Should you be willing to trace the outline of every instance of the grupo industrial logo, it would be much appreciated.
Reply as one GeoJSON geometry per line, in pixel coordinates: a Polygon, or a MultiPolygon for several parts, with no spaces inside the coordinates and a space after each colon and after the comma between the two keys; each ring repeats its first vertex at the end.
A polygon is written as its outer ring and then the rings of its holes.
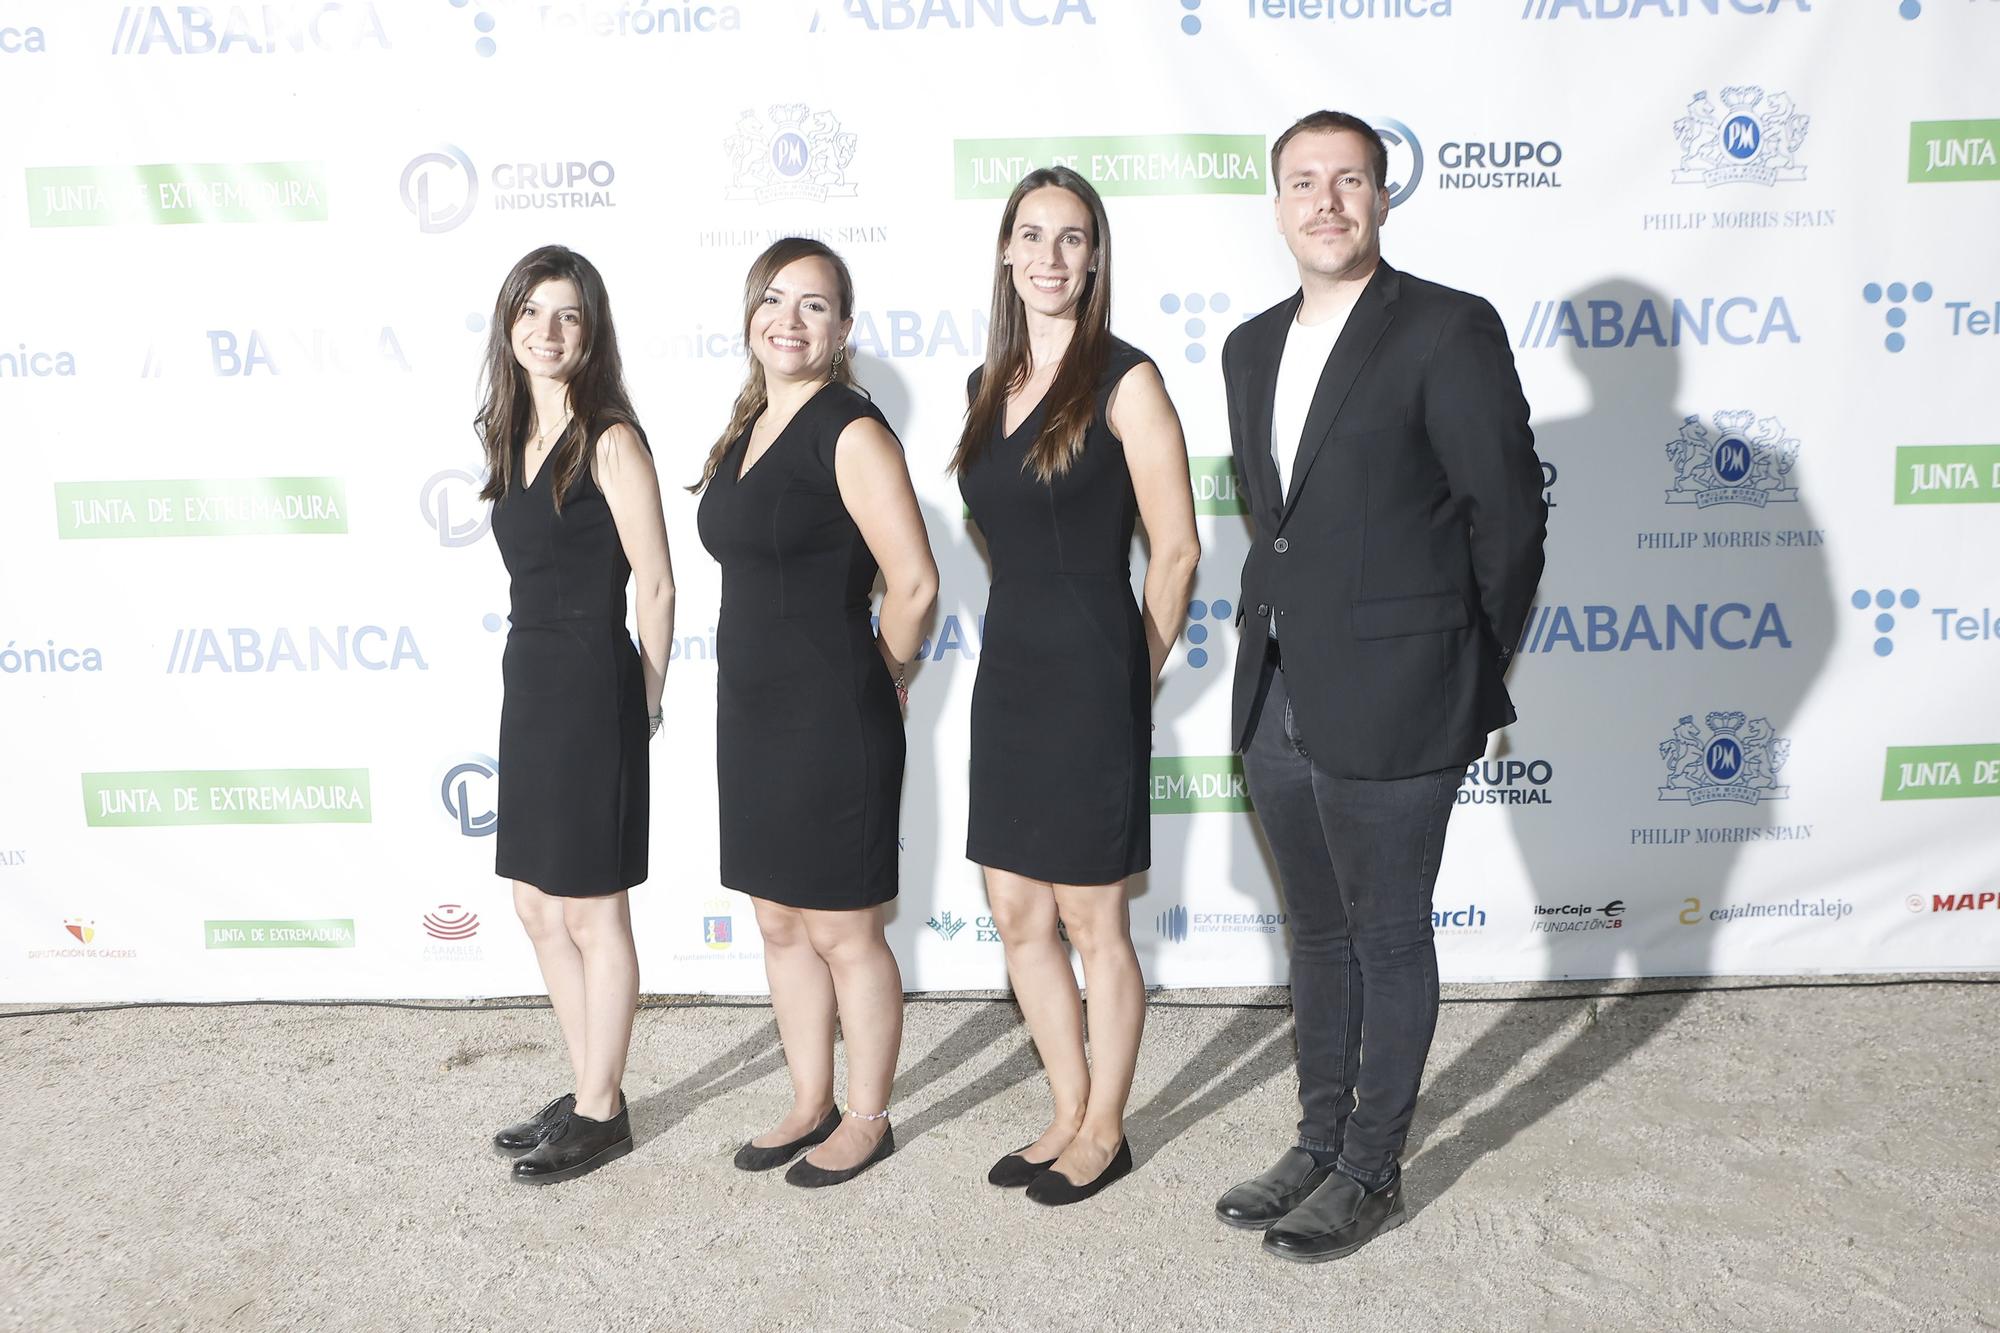
{"type": "Polygon", "coordinates": [[[479,477],[460,469],[448,469],[429,476],[419,493],[420,511],[428,525],[436,532],[441,547],[455,548],[473,545],[485,536],[490,526],[490,507],[478,497],[483,484],[479,477]]]}
{"type": "Polygon", "coordinates": [[[869,31],[988,30],[1012,27],[1037,29],[1068,24],[1094,25],[1097,21],[1089,0],[822,0],[812,8],[808,24],[809,33],[853,29],[869,31]]]}
{"type": "Polygon", "coordinates": [[[184,627],[176,630],[164,670],[169,674],[197,674],[207,671],[226,673],[347,671],[351,668],[366,671],[429,670],[410,626],[340,625],[300,627],[184,627]]]}
{"type": "Polygon", "coordinates": [[[1469,764],[1455,796],[1456,803],[1462,805],[1552,805],[1550,788],[1553,778],[1553,764],[1545,758],[1525,759],[1511,755],[1505,758],[1483,759],[1469,764]]]}
{"type": "Polygon", "coordinates": [[[767,202],[822,202],[829,198],[854,197],[858,186],[845,174],[856,153],[857,135],[843,129],[836,113],[797,103],[771,105],[762,112],[745,109],[722,146],[733,174],[724,199],[767,202]]]}
{"type": "Polygon", "coordinates": [[[1797,488],[1789,483],[1801,442],[1787,435],[1781,421],[1774,416],[1758,417],[1750,410],[1732,410],[1713,413],[1712,426],[1696,414],[1685,417],[1677,437],[1667,443],[1664,450],[1674,470],[1673,482],[1664,495],[1668,504],[1691,504],[1701,509],[1723,504],[1764,508],[1767,504],[1797,502],[1797,488]]]}
{"type": "Polygon", "coordinates": [[[1422,178],[1424,166],[1423,149],[1414,132],[1399,120],[1380,118],[1371,122],[1387,148],[1387,170],[1384,184],[1391,210],[1398,207],[1414,193],[1422,178]]]}
{"type": "Polygon", "coordinates": [[[333,54],[389,49],[392,45],[377,5],[366,0],[268,0],[260,4],[200,5],[121,5],[110,47],[112,55],[221,56],[259,56],[333,54]]]}
{"type": "Polygon", "coordinates": [[[1520,653],[1548,653],[1566,650],[1578,653],[1672,652],[1717,650],[1729,652],[1792,648],[1778,603],[1729,602],[1709,603],[1539,605],[1531,609],[1516,651],[1520,653]]]}
{"type": "Polygon", "coordinates": [[[496,785],[498,772],[497,761],[487,756],[474,754],[455,762],[446,769],[439,784],[439,797],[444,810],[457,822],[461,834],[468,837],[492,836],[497,830],[496,785]]]}
{"type": "MultiPolygon", "coordinates": [[[[504,161],[492,165],[487,176],[489,205],[495,212],[598,209],[616,207],[613,188],[617,178],[616,166],[604,159],[554,159],[542,161],[504,161]]],[[[454,230],[471,216],[481,196],[479,172],[463,149],[447,144],[414,157],[404,168],[398,185],[402,203],[416,218],[420,231],[433,234],[454,230]]]]}
{"type": "MultiPolygon", "coordinates": [[[[1717,18],[1744,15],[1751,16],[1808,14],[1813,12],[1813,0],[1524,0],[1520,18],[1531,21],[1588,20],[1596,21],[1717,18]]],[[[1903,0],[1908,5],[1917,0],[1903,0]]]]}
{"type": "Polygon", "coordinates": [[[1763,345],[1775,341],[1797,344],[1802,340],[1784,296],[1712,295],[1696,297],[1574,300],[1565,298],[1533,301],[1527,319],[1521,324],[1516,347],[1533,350],[1567,347],[1580,351],[1651,347],[1763,345]]]}
{"type": "Polygon", "coordinates": [[[75,377],[77,372],[74,354],[66,350],[31,349],[27,343],[20,343],[14,351],[0,350],[0,379],[17,378],[60,378],[75,377]]]}
{"type": "Polygon", "coordinates": [[[0,56],[19,54],[34,54],[46,52],[47,48],[44,30],[35,26],[0,26],[0,56]]]}
{"type": "Polygon", "coordinates": [[[469,157],[454,145],[445,146],[420,154],[406,165],[400,177],[399,190],[404,207],[416,217],[420,230],[426,233],[440,233],[454,229],[469,218],[478,200],[478,174],[469,157]]]}
{"type": "Polygon", "coordinates": [[[1696,94],[1672,128],[1682,159],[1670,176],[1674,184],[1697,184],[1709,187],[1745,183],[1770,187],[1778,183],[1804,180],[1808,169],[1798,159],[1810,126],[1810,117],[1798,111],[1788,92],[1770,92],[1756,84],[1722,87],[1720,108],[1705,90],[1696,94]]]}
{"type": "Polygon", "coordinates": [[[1717,711],[1706,714],[1701,725],[1690,715],[1682,716],[1671,735],[1657,746],[1667,770],[1667,781],[1657,789],[1657,799],[1698,806],[1719,801],[1749,805],[1789,798],[1789,787],[1779,783],[1777,775],[1789,758],[1790,740],[1778,737],[1768,718],[1749,719],[1742,711],[1717,711]]]}
{"type": "Polygon", "coordinates": [[[1539,904],[1533,907],[1532,933],[1570,933],[1621,929],[1624,924],[1625,903],[1618,898],[1600,905],[1585,903],[1539,904]]]}
{"type": "Polygon", "coordinates": [[[476,935],[480,924],[477,914],[458,904],[441,904],[422,916],[423,929],[428,936],[437,940],[454,943],[470,940],[476,935]]]}

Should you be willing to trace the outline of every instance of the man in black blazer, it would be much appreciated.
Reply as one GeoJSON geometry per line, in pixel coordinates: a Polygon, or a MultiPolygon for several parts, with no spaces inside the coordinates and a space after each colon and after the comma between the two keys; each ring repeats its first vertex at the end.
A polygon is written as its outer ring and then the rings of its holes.
{"type": "Polygon", "coordinates": [[[1302,1118],[1297,1143],[1269,1170],[1227,1192],[1216,1207],[1224,1223],[1265,1230],[1264,1250],[1299,1262],[1339,1258],[1403,1220],[1399,1161],[1437,1019],[1439,990],[1431,902],[1448,817],[1465,768],[1484,753],[1488,734],[1516,717],[1502,679],[1542,570],[1545,511],[1528,415],[1502,322],[1485,300],[1398,272],[1380,259],[1379,229],[1388,216],[1385,145],[1366,121],[1325,110],[1303,118],[1278,139],[1271,155],[1278,227],[1297,261],[1302,290],[1234,330],[1223,351],[1234,456],[1255,533],[1241,579],[1242,636],[1233,691],[1232,744],[1243,753],[1249,792],[1274,854],[1289,920],[1302,1118]]]}

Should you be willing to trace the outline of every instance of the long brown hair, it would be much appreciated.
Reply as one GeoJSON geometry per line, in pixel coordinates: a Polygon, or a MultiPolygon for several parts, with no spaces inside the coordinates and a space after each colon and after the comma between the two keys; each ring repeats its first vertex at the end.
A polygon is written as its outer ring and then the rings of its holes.
{"type": "MultiPolygon", "coordinates": [[[[825,260],[833,270],[837,287],[838,319],[844,321],[853,318],[854,290],[851,274],[842,257],[820,241],[802,237],[784,237],[772,243],[752,264],[744,281],[743,338],[749,343],[751,322],[769,288],[783,269],[800,260],[815,257],[825,260]]],[[[698,494],[712,482],[730,448],[769,403],[763,365],[749,349],[746,378],[735,401],[728,424],[712,446],[698,482],[686,488],[698,494]]],[[[857,389],[850,360],[838,348],[828,379],[857,389]]]]}
{"type": "Polygon", "coordinates": [[[580,303],[582,355],[566,386],[572,417],[542,466],[554,469],[553,501],[559,513],[563,498],[587,464],[588,445],[614,424],[629,425],[643,437],[625,385],[608,295],[601,274],[585,257],[563,246],[551,245],[534,250],[517,262],[504,281],[495,302],[483,364],[482,393],[484,401],[474,423],[486,455],[487,481],[479,497],[495,501],[506,495],[515,476],[515,448],[524,441],[534,416],[529,378],[513,353],[513,328],[522,308],[541,282],[565,278],[577,287],[580,303]]]}
{"type": "Polygon", "coordinates": [[[1110,356],[1111,242],[1107,214],[1100,195],[1084,177],[1067,167],[1055,166],[1033,170],[1018,183],[1006,202],[996,246],[990,328],[984,369],[978,392],[968,409],[964,429],[949,469],[962,472],[977,459],[1002,428],[1007,397],[1027,381],[1031,370],[1026,311],[1004,257],[1022,200],[1036,189],[1053,186],[1070,192],[1086,206],[1092,218],[1094,271],[1086,274],[1077,307],[1076,327],[1045,396],[1042,426],[1023,464],[1045,483],[1067,472],[1080,455],[1095,412],[1096,390],[1110,356]]]}

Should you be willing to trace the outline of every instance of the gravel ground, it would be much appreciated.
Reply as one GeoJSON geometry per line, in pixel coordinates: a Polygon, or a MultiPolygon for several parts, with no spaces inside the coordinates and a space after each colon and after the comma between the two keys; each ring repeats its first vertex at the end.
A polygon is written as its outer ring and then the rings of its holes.
{"type": "Polygon", "coordinates": [[[670,1003],[641,1014],[626,1086],[640,1143],[632,1156],[585,1179],[541,1190],[512,1185],[485,1138],[566,1085],[552,1016],[471,1005],[427,1013],[361,1007],[153,1009],[42,1017],[0,1010],[0,1050],[18,1173],[0,1198],[0,1329],[883,1330],[1472,1329],[1963,1329],[2000,1327],[2000,1110],[1994,1098],[1997,990],[1985,986],[1915,985],[1580,999],[1570,987],[1450,988],[1406,1164],[1410,1222],[1347,1260],[1305,1268],[1273,1261],[1210,1213],[1216,1195],[1276,1158],[1296,1117],[1289,1026],[1280,991],[1176,992],[1156,997],[1128,1123],[1139,1170],[1089,1204],[1051,1211],[984,1184],[985,1168],[1044,1123],[1044,1085],[1016,1009],[1005,1000],[912,1001],[894,1115],[900,1152],[848,1186],[812,1193],[732,1169],[730,1153],[780,1112],[788,1090],[768,1008],[670,1003]]]}

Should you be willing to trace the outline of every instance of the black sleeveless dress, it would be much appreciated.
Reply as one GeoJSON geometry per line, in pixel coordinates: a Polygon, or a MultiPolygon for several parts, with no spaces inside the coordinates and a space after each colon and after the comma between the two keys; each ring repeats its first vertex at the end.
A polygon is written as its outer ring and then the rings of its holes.
{"type": "Polygon", "coordinates": [[[547,461],[530,486],[523,483],[522,452],[516,449],[513,485],[492,511],[492,531],[511,578],[511,622],[502,662],[504,691],[500,729],[495,873],[561,897],[606,896],[637,885],[647,878],[649,801],[648,734],[641,661],[626,628],[626,588],[631,572],[606,500],[585,465],[556,513],[551,494],[556,478],[547,461]]]}
{"type": "Polygon", "coordinates": [[[898,881],[898,826],[905,748],[900,707],[871,626],[871,597],[878,566],[840,498],[834,467],[837,440],[847,425],[864,416],[887,423],[870,401],[845,385],[829,384],[798,410],[755,465],[739,479],[750,431],[732,444],[699,503],[698,528],[702,543],[723,568],[717,635],[718,699],[716,726],[721,881],[726,887],[793,908],[857,910],[894,898],[898,881]]]}
{"type": "MultiPolygon", "coordinates": [[[[983,865],[1054,883],[1089,885],[1115,882],[1150,866],[1149,778],[1151,697],[1150,663],[1142,616],[1130,586],[1130,550],[1138,509],[1122,445],[1106,425],[1106,404],[1119,379],[1149,357],[1114,338],[1083,452],[1068,472],[1045,484],[1022,465],[1043,423],[1045,404],[1037,406],[1011,435],[998,436],[960,476],[961,495],[987,540],[993,572],[971,714],[968,858],[983,865]]],[[[974,371],[968,393],[976,394],[982,371],[974,371]]]]}

